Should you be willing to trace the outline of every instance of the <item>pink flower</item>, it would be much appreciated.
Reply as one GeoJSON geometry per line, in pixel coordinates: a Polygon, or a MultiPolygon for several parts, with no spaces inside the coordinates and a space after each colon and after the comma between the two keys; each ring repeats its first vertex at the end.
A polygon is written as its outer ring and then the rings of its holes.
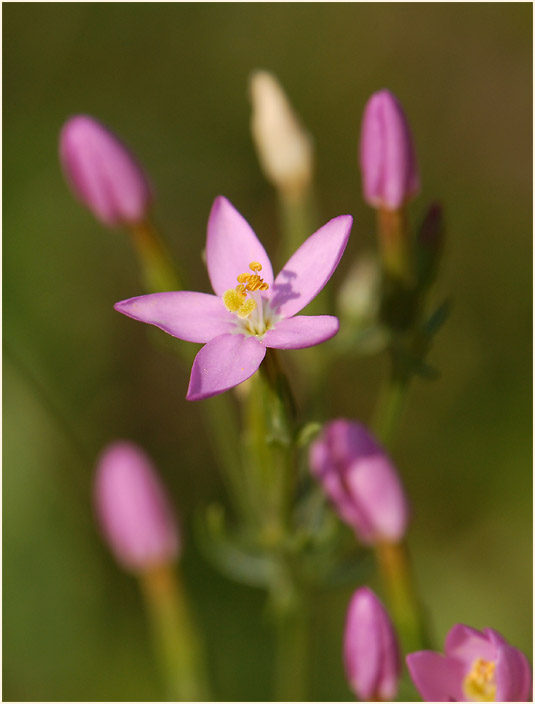
{"type": "Polygon", "coordinates": [[[352,689],[357,696],[364,701],[391,701],[396,695],[401,669],[401,663],[397,639],[389,616],[381,602],[370,588],[362,587],[354,593],[347,614],[344,641],[344,658],[346,675],[352,689]]]}
{"type": "Polygon", "coordinates": [[[175,519],[164,488],[151,461],[141,448],[130,442],[120,441],[107,446],[98,460],[94,488],[94,497],[97,516],[105,537],[118,562],[127,570],[138,571],[169,562],[177,556],[179,549],[179,535],[175,519]]]}
{"type": "Polygon", "coordinates": [[[361,129],[360,146],[360,163],[363,180],[364,199],[371,205],[395,211],[419,191],[419,176],[411,132],[402,108],[395,96],[387,90],[381,90],[371,96],[365,108],[361,129]]]}
{"type": "Polygon", "coordinates": [[[361,542],[373,545],[379,541],[398,541],[403,538],[408,524],[409,510],[403,487],[394,466],[386,453],[366,428],[361,424],[344,419],[339,419],[327,423],[318,437],[311,445],[309,458],[311,471],[321,483],[340,517],[353,528],[361,542]]]}
{"type": "Polygon", "coordinates": [[[111,132],[90,116],[77,115],[69,119],[63,126],[60,135],[60,158],[65,176],[73,192],[78,198],[104,225],[113,226],[138,223],[146,217],[151,198],[151,192],[145,173],[125,145],[111,132]]]}
{"type": "Polygon", "coordinates": [[[445,656],[432,651],[420,651],[408,655],[406,659],[410,674],[424,701],[531,701],[531,670],[526,656],[519,650],[510,645],[497,631],[486,627],[483,632],[458,623],[448,633],[445,644],[445,656]]]}
{"type": "Polygon", "coordinates": [[[225,197],[220,196],[215,200],[209,217],[206,248],[208,273],[215,295],[186,291],[152,294],[133,298],[117,303],[115,309],[137,320],[155,325],[171,335],[190,342],[206,343],[194,359],[187,395],[187,400],[200,400],[216,395],[246,380],[257,370],[265,355],[267,347],[278,349],[298,349],[316,345],[334,336],[339,328],[338,319],[330,315],[310,316],[296,316],[323,288],[334,272],[344,251],[353,219],[347,215],[334,218],[306,240],[292,256],[274,280],[270,261],[262,245],[249,225],[225,197]]]}

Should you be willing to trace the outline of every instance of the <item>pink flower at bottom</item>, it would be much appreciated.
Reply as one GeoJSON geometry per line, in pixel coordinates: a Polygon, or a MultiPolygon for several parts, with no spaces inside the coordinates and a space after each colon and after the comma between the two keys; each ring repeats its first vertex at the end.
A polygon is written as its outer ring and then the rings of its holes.
{"type": "Polygon", "coordinates": [[[519,650],[511,645],[496,631],[487,627],[481,632],[467,626],[458,623],[448,633],[445,644],[445,655],[431,651],[420,651],[408,655],[406,661],[411,676],[424,701],[478,701],[482,702],[531,701],[531,668],[525,655],[519,650]]]}
{"type": "Polygon", "coordinates": [[[188,291],[150,294],[121,301],[114,306],[116,310],[139,321],[152,324],[180,339],[196,343],[205,343],[193,362],[187,396],[187,400],[201,400],[223,392],[252,376],[263,360],[267,348],[284,349],[299,349],[316,345],[334,336],[339,328],[338,318],[329,315],[309,316],[296,316],[322,289],[335,271],[347,243],[352,223],[351,215],[343,215],[332,219],[306,240],[290,258],[279,274],[274,279],[271,263],[263,247],[250,226],[225,197],[215,199],[209,218],[206,247],[208,273],[215,295],[188,291]]]}

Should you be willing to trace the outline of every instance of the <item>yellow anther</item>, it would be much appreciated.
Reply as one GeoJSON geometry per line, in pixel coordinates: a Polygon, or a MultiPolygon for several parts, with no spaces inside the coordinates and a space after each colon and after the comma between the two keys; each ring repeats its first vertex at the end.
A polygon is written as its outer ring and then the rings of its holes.
{"type": "Polygon", "coordinates": [[[237,312],[238,317],[244,319],[248,317],[257,307],[256,303],[254,299],[250,298],[243,302],[237,312]]]}
{"type": "Polygon", "coordinates": [[[242,284],[237,285],[235,290],[239,293],[240,293],[244,296],[246,296],[246,285],[242,283],[242,284]]]}
{"type": "Polygon", "coordinates": [[[264,282],[259,286],[259,290],[264,291],[269,289],[269,285],[265,282],[264,282]]]}
{"type": "Polygon", "coordinates": [[[257,272],[261,271],[262,270],[262,266],[259,262],[255,261],[254,261],[249,264],[249,267],[252,271],[257,272]]]}
{"type": "Polygon", "coordinates": [[[229,289],[224,293],[223,298],[223,302],[226,308],[231,312],[237,312],[244,303],[244,295],[246,294],[240,292],[235,289],[229,289]]]}
{"type": "Polygon", "coordinates": [[[463,688],[465,693],[472,701],[487,702],[495,701],[496,692],[495,671],[495,663],[491,661],[487,661],[481,658],[477,658],[474,662],[470,671],[463,680],[463,688]]]}
{"type": "Polygon", "coordinates": [[[246,283],[249,279],[251,275],[246,273],[243,273],[239,275],[238,274],[237,281],[240,283],[246,283]]]}

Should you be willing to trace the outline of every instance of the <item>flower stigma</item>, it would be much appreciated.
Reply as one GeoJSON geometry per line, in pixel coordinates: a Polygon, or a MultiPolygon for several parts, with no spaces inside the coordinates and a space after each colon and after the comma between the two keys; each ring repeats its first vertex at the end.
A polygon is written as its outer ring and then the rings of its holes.
{"type": "Polygon", "coordinates": [[[463,684],[464,691],[471,701],[486,702],[491,702],[495,701],[496,692],[495,671],[495,663],[491,661],[487,661],[481,658],[477,658],[474,662],[470,671],[464,679],[463,684]]]}
{"type": "Polygon", "coordinates": [[[227,290],[223,295],[222,300],[228,311],[236,314],[239,319],[239,332],[251,335],[262,336],[271,326],[270,320],[265,318],[263,301],[261,296],[257,293],[268,290],[269,286],[258,273],[262,270],[262,266],[258,261],[253,261],[248,265],[252,273],[242,273],[237,276],[238,285],[233,289],[227,290]]]}

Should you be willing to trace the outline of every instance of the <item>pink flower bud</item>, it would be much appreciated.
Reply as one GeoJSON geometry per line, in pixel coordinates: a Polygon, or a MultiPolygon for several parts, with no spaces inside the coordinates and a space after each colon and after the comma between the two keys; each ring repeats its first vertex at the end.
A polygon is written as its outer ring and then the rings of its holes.
{"type": "Polygon", "coordinates": [[[146,217],[151,198],[151,193],[147,177],[135,158],[121,141],[96,120],[86,115],[78,115],[71,118],[64,124],[60,134],[60,158],[65,176],[74,194],[104,225],[113,226],[137,224],[146,217]]]}
{"type": "Polygon", "coordinates": [[[353,528],[362,543],[374,544],[380,541],[397,542],[403,538],[407,527],[409,511],[404,491],[396,470],[386,453],[363,425],[344,419],[338,419],[327,424],[311,446],[309,459],[312,472],[321,483],[340,517],[353,528]]]}
{"type": "Polygon", "coordinates": [[[393,94],[385,89],[372,95],[365,107],[361,130],[360,145],[360,165],[362,172],[364,197],[367,203],[373,207],[391,210],[397,210],[418,193],[419,187],[419,176],[411,133],[405,116],[400,104],[393,94]]]}
{"type": "Polygon", "coordinates": [[[408,655],[406,661],[412,680],[425,701],[493,701],[502,702],[515,701],[519,702],[532,701],[531,692],[532,677],[530,665],[525,655],[518,649],[512,646],[495,630],[486,627],[482,632],[462,624],[456,624],[448,633],[445,644],[445,655],[431,651],[419,651],[408,655]]]}
{"type": "Polygon", "coordinates": [[[397,639],[389,616],[381,602],[371,589],[364,587],[357,590],[352,597],[347,614],[344,641],[344,658],[346,675],[352,690],[362,701],[390,701],[396,696],[401,669],[401,663],[397,639]]]}
{"type": "Polygon", "coordinates": [[[135,444],[119,440],[105,448],[97,463],[94,493],[96,512],[104,536],[119,563],[127,570],[138,571],[170,562],[176,557],[179,551],[179,537],[176,522],[166,493],[148,456],[135,444]]]}

